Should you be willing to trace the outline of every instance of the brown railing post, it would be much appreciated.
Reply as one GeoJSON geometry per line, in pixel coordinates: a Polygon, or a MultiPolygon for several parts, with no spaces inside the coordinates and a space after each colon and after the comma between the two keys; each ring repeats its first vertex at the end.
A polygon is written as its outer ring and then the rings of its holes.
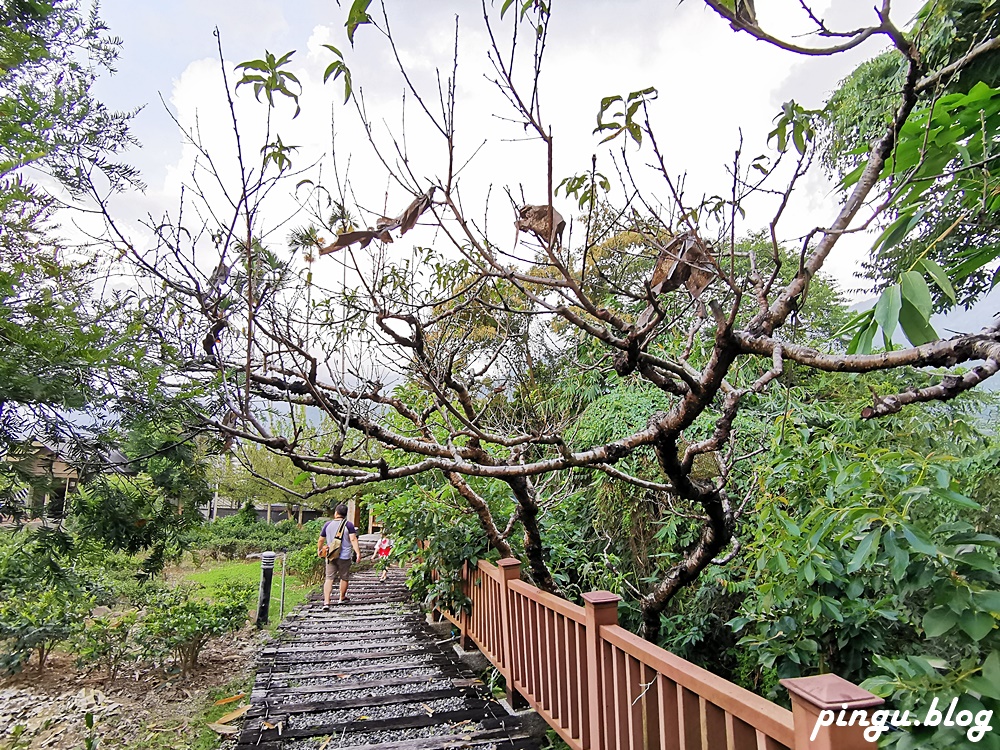
{"type": "Polygon", "coordinates": [[[502,657],[504,668],[502,672],[507,686],[506,695],[508,703],[513,709],[517,710],[528,707],[527,701],[516,689],[514,685],[515,662],[510,594],[507,586],[510,581],[519,579],[521,562],[514,558],[505,558],[496,563],[500,573],[500,590],[502,657]]]}
{"type": "MultiPolygon", "coordinates": [[[[471,614],[468,606],[463,606],[458,618],[460,631],[458,645],[464,651],[468,651],[476,647],[469,634],[471,614]]],[[[464,562],[462,569],[462,585],[463,593],[471,599],[472,595],[471,584],[472,577],[468,562],[464,562]]]]}
{"type": "Polygon", "coordinates": [[[608,591],[596,591],[582,594],[585,604],[585,623],[587,684],[589,717],[582,725],[583,732],[582,745],[584,749],[610,747],[614,743],[606,743],[602,737],[604,725],[605,703],[610,696],[605,696],[605,687],[609,679],[601,669],[603,660],[599,627],[607,625],[618,625],[618,604],[620,597],[608,591]]]}
{"type": "Polygon", "coordinates": [[[836,675],[826,674],[808,677],[785,679],[779,681],[791,694],[795,742],[794,750],[869,750],[875,745],[864,737],[864,731],[870,721],[871,708],[882,705],[884,700],[836,675]]]}

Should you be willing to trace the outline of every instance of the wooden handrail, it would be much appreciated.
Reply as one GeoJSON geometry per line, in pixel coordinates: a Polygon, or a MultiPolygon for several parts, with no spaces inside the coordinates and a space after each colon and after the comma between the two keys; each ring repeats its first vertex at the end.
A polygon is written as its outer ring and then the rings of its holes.
{"type": "Polygon", "coordinates": [[[692,663],[641,638],[618,626],[604,626],[600,632],[601,638],[618,647],[672,680],[734,716],[755,727],[771,738],[789,747],[794,747],[794,730],[791,712],[692,663]]]}
{"type": "Polygon", "coordinates": [[[547,608],[579,623],[583,623],[585,619],[585,609],[553,594],[548,593],[520,580],[509,583],[509,589],[543,605],[547,608]]]}
{"type": "Polygon", "coordinates": [[[464,570],[465,592],[472,602],[472,614],[449,619],[459,625],[461,643],[475,643],[504,676],[511,704],[521,701],[533,707],[573,750],[674,750],[702,750],[851,750],[864,748],[863,726],[839,726],[830,720],[832,704],[863,711],[881,704],[878,698],[833,674],[781,681],[792,694],[793,712],[781,707],[631,633],[617,625],[618,596],[605,591],[585,593],[583,608],[519,580],[520,561],[506,558],[496,565],[483,561],[464,570]]]}

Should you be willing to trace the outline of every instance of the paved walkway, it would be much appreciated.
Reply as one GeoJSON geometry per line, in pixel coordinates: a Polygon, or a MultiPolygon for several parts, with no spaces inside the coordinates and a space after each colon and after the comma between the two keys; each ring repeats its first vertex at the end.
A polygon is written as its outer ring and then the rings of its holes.
{"type": "Polygon", "coordinates": [[[484,684],[457,662],[450,641],[444,642],[430,631],[403,583],[403,572],[392,569],[389,580],[381,584],[375,571],[354,574],[347,603],[322,612],[320,600],[303,605],[284,622],[277,639],[262,649],[249,709],[238,739],[237,750],[376,750],[433,750],[453,748],[512,750],[538,748],[537,741],[486,692],[484,684]]]}

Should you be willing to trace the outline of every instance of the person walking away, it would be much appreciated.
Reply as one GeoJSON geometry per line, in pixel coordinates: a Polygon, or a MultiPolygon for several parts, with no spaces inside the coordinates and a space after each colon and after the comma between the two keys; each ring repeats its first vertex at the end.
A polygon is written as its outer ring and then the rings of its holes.
{"type": "Polygon", "coordinates": [[[360,563],[361,557],[356,527],[347,519],[348,507],[344,504],[339,504],[336,508],[333,520],[327,522],[323,527],[317,543],[318,556],[325,557],[324,610],[329,611],[334,581],[339,579],[339,604],[349,601],[347,594],[349,583],[351,562],[353,558],[360,563]]]}
{"type": "Polygon", "coordinates": [[[373,552],[371,559],[375,561],[381,569],[380,583],[386,580],[389,567],[389,557],[391,552],[392,546],[390,541],[383,530],[373,552]]]}

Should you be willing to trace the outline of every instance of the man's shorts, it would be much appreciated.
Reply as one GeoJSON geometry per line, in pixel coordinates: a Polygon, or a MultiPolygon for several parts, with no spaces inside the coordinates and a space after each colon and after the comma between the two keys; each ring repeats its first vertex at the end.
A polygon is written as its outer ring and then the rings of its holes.
{"type": "Polygon", "coordinates": [[[350,576],[351,558],[346,559],[333,559],[335,560],[326,559],[325,576],[327,580],[339,580],[348,581],[350,576]]]}

